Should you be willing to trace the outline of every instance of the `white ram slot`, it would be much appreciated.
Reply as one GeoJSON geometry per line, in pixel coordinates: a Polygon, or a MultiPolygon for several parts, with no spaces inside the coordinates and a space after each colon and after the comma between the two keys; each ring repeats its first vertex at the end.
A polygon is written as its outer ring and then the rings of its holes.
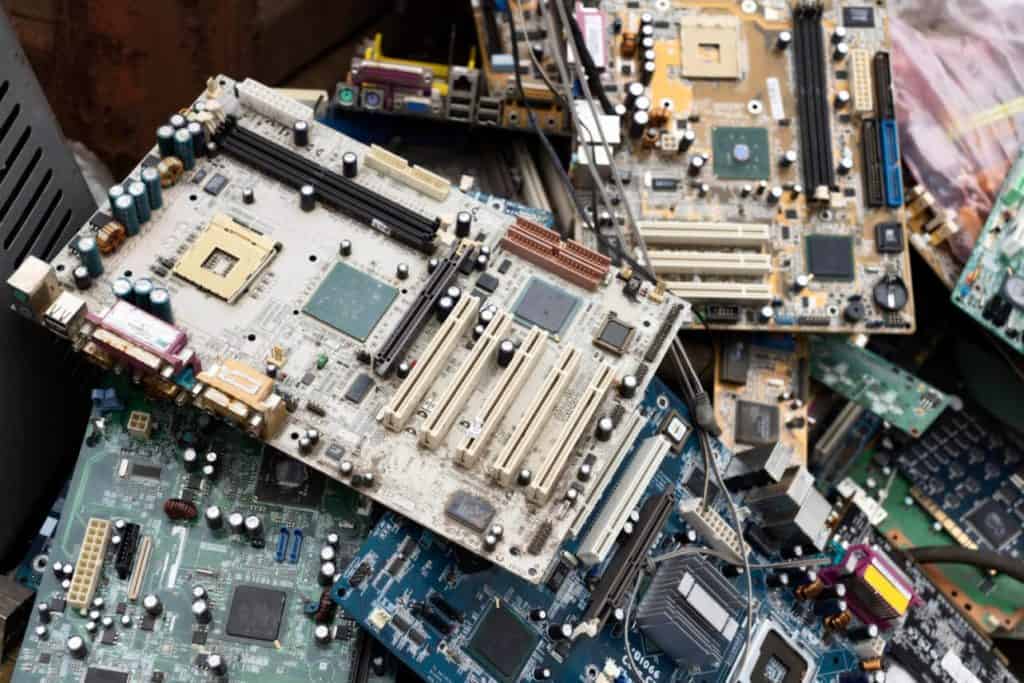
{"type": "Polygon", "coordinates": [[[537,503],[547,502],[568,461],[570,456],[599,407],[615,378],[613,366],[603,362],[574,408],[570,417],[551,447],[546,453],[531,483],[527,488],[526,494],[529,499],[537,503]]]}
{"type": "Polygon", "coordinates": [[[754,277],[762,277],[770,274],[772,267],[770,255],[744,252],[710,252],[651,250],[649,254],[650,265],[659,275],[730,275],[754,277]]]}
{"type": "Polygon", "coordinates": [[[639,411],[631,413],[627,418],[627,422],[623,426],[624,431],[616,451],[606,463],[598,463],[598,471],[592,485],[586,493],[584,503],[580,505],[576,516],[569,530],[572,537],[577,537],[582,528],[602,499],[605,490],[622,464],[626,456],[631,450],[641,431],[648,422],[639,411]]]}
{"type": "Polygon", "coordinates": [[[727,555],[729,560],[735,562],[742,562],[742,556],[739,538],[735,529],[724,521],[717,512],[709,507],[705,507],[700,499],[689,498],[683,500],[679,505],[679,511],[682,518],[713,548],[727,555]]]}
{"type": "Polygon", "coordinates": [[[512,323],[512,316],[507,312],[502,310],[497,313],[458,370],[438,400],[433,412],[423,425],[419,437],[420,444],[431,449],[439,448],[443,443],[451,427],[464,408],[470,396],[480,381],[485,369],[493,363],[500,343],[512,323]]]}
{"type": "Polygon", "coordinates": [[[770,303],[773,297],[772,289],[769,285],[760,283],[736,283],[712,281],[708,282],[689,282],[667,281],[667,287],[670,292],[684,299],[691,301],[720,301],[728,303],[770,303]]]}
{"type": "Polygon", "coordinates": [[[604,561],[654,475],[658,470],[671,447],[671,442],[659,435],[646,439],[640,446],[602,508],[580,545],[577,555],[586,566],[593,566],[604,561]]]}
{"type": "Polygon", "coordinates": [[[416,410],[432,384],[451,357],[451,352],[467,329],[475,322],[480,300],[472,296],[466,296],[461,298],[433,338],[413,369],[389,402],[381,411],[378,417],[388,429],[395,431],[403,429],[407,421],[416,410]]]}
{"type": "Polygon", "coordinates": [[[567,346],[560,355],[538,392],[496,458],[488,465],[488,475],[505,487],[511,486],[517,477],[521,464],[534,445],[537,438],[548,421],[565,390],[574,379],[579,366],[581,354],[574,346],[567,346]]]}
{"type": "Polygon", "coordinates": [[[649,246],[675,247],[692,246],[725,247],[758,247],[768,244],[771,240],[771,229],[770,224],[722,222],[694,222],[663,220],[656,221],[638,221],[637,224],[642,237],[649,246]]]}
{"type": "Polygon", "coordinates": [[[483,409],[467,428],[467,437],[456,453],[456,463],[468,467],[475,465],[501,420],[531,374],[542,356],[546,334],[539,328],[533,327],[507,367],[502,373],[497,384],[489,395],[483,409]]]}

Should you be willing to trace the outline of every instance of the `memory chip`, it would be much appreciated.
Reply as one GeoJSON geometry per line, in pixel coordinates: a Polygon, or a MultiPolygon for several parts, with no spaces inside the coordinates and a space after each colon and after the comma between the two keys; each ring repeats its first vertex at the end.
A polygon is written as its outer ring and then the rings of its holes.
{"type": "Polygon", "coordinates": [[[452,496],[445,508],[445,513],[455,521],[469,528],[481,533],[487,529],[496,512],[492,504],[485,499],[465,491],[457,491],[452,496]]]}
{"type": "Polygon", "coordinates": [[[476,282],[476,286],[480,289],[488,293],[493,293],[497,288],[499,284],[499,279],[490,273],[484,272],[479,277],[476,282]]]}
{"type": "Polygon", "coordinates": [[[365,373],[361,373],[353,381],[348,388],[345,394],[345,399],[357,404],[362,402],[374,387],[374,383],[371,377],[365,373]]]}
{"type": "Polygon", "coordinates": [[[843,25],[848,28],[873,28],[875,24],[874,8],[867,6],[850,6],[843,8],[843,25]]]}
{"type": "Polygon", "coordinates": [[[283,619],[285,602],[287,597],[285,592],[257,586],[242,585],[235,589],[231,603],[227,624],[225,630],[228,635],[271,643],[278,639],[283,619]]]}
{"type": "Polygon", "coordinates": [[[876,250],[881,254],[897,254],[902,252],[904,248],[903,229],[900,223],[896,222],[880,222],[875,227],[875,234],[876,250]]]}
{"type": "Polygon", "coordinates": [[[549,332],[557,334],[563,330],[579,305],[579,299],[565,291],[537,278],[532,278],[515,307],[515,314],[522,322],[539,327],[549,332]]]}
{"type": "Polygon", "coordinates": [[[815,234],[805,237],[807,270],[817,278],[825,280],[853,281],[855,273],[853,243],[852,236],[815,234]]]}
{"type": "Polygon", "coordinates": [[[775,443],[779,437],[779,424],[780,414],[777,406],[749,401],[739,400],[736,406],[735,442],[755,446],[775,443]]]}
{"type": "Polygon", "coordinates": [[[499,605],[491,608],[481,620],[467,646],[467,650],[500,681],[513,681],[519,679],[519,675],[539,643],[540,635],[528,626],[504,605],[499,605]]]}
{"type": "Polygon", "coordinates": [[[204,187],[205,192],[214,196],[218,196],[224,189],[228,183],[228,179],[221,174],[217,173],[211,179],[204,187]]]}

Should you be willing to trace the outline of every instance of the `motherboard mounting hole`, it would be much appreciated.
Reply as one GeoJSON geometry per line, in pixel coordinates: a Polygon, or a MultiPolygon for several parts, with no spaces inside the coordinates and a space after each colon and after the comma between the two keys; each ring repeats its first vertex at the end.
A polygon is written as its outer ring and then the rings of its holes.
{"type": "Polygon", "coordinates": [[[297,309],[293,309],[292,314],[295,315],[299,315],[300,311],[297,309]]]}
{"type": "Polygon", "coordinates": [[[656,400],[656,405],[661,409],[667,409],[669,406],[669,402],[668,398],[664,395],[659,395],[656,400]]]}
{"type": "Polygon", "coordinates": [[[644,320],[642,324],[643,324],[644,327],[649,327],[651,326],[651,322],[648,320],[644,320]]]}
{"type": "Polygon", "coordinates": [[[189,200],[195,202],[193,201],[197,201],[198,197],[196,194],[190,194],[189,196],[189,200]]]}
{"type": "Polygon", "coordinates": [[[317,260],[317,256],[314,254],[312,254],[308,257],[310,262],[316,262],[317,260]]]}
{"type": "Polygon", "coordinates": [[[256,335],[251,333],[246,336],[246,339],[250,342],[254,342],[256,339],[256,335]]]}
{"type": "Polygon", "coordinates": [[[294,432],[291,432],[290,437],[292,440],[296,440],[299,438],[299,434],[300,433],[292,431],[294,432]]]}
{"type": "Polygon", "coordinates": [[[343,598],[347,596],[347,589],[343,588],[338,588],[336,594],[338,598],[343,598]]]}
{"type": "Polygon", "coordinates": [[[510,547],[509,551],[512,556],[519,556],[521,552],[520,548],[517,546],[514,546],[510,547]]]}
{"type": "Polygon", "coordinates": [[[131,270],[125,270],[123,274],[125,276],[124,277],[128,278],[132,277],[133,273],[131,270]]]}

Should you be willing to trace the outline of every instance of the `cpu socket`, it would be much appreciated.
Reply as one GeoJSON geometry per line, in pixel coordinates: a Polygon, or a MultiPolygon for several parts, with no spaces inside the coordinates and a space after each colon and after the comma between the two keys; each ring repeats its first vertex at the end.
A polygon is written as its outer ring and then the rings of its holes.
{"type": "Polygon", "coordinates": [[[188,281],[197,287],[233,304],[276,255],[278,248],[274,241],[237,223],[225,214],[216,214],[185,254],[181,258],[173,269],[174,274],[188,281]]]}

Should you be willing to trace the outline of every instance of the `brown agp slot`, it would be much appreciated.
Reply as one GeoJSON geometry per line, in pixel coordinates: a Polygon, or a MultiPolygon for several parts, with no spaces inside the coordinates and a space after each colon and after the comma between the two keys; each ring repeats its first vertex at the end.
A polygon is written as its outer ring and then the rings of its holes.
{"type": "Polygon", "coordinates": [[[609,272],[611,259],[572,240],[562,240],[555,232],[519,216],[506,233],[501,243],[502,247],[510,252],[567,280],[590,290],[596,290],[609,272]]]}

